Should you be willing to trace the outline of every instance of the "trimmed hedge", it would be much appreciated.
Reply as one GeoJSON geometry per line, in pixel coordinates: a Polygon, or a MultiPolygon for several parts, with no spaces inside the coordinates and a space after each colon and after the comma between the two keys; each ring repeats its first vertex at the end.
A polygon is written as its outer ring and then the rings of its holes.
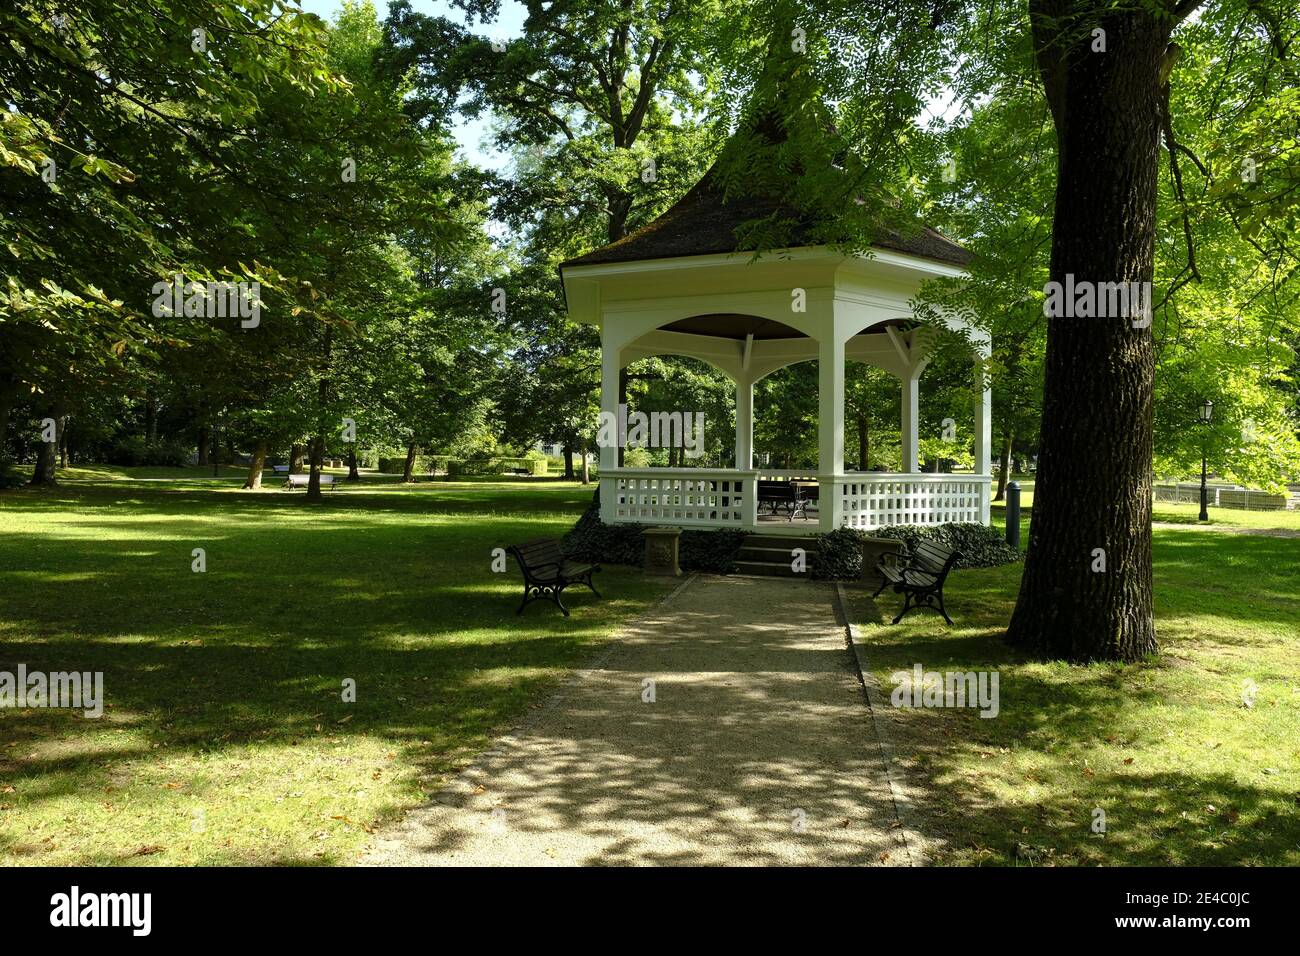
{"type": "Polygon", "coordinates": [[[857,580],[861,575],[862,541],[866,535],[854,529],[842,527],[831,532],[816,534],[817,548],[815,558],[810,562],[812,578],[820,580],[857,580]]]}
{"type": "MultiPolygon", "coordinates": [[[[445,455],[417,455],[414,460],[413,469],[413,475],[425,475],[432,474],[439,470],[446,471],[452,459],[445,455]]],[[[381,473],[401,475],[404,473],[406,457],[400,456],[378,458],[377,467],[381,473]]]]}
{"type": "MultiPolygon", "coordinates": [[[[598,504],[592,504],[562,541],[562,547],[570,559],[592,563],[613,564],[642,567],[644,559],[643,525],[638,523],[610,525],[600,521],[598,504]]],[[[746,532],[727,529],[705,530],[686,529],[679,538],[679,563],[682,570],[726,574],[734,572],[738,553],[746,536],[746,532]]]]}
{"type": "Polygon", "coordinates": [[[527,457],[499,457],[495,458],[465,460],[447,459],[447,470],[449,477],[498,475],[504,473],[507,469],[520,468],[527,468],[532,476],[545,476],[548,472],[548,463],[545,458],[527,457]]]}
{"type": "Polygon", "coordinates": [[[1006,542],[997,529],[976,523],[948,523],[936,526],[897,525],[873,529],[869,534],[853,529],[841,528],[830,533],[817,535],[818,550],[812,573],[814,578],[832,580],[856,580],[860,577],[862,540],[867,537],[888,538],[903,541],[909,551],[913,551],[921,540],[937,541],[962,553],[956,568],[992,567],[1020,560],[1020,552],[1006,542]]]}

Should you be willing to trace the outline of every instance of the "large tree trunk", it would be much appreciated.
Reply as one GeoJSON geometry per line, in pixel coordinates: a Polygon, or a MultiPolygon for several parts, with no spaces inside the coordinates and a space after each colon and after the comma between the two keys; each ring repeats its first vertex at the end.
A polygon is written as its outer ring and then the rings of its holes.
{"type": "Polygon", "coordinates": [[[209,430],[207,426],[200,426],[198,431],[197,446],[197,464],[201,466],[208,464],[209,430]]]}
{"type": "Polygon", "coordinates": [[[589,450],[585,441],[580,448],[580,452],[582,457],[581,482],[584,485],[589,485],[591,480],[590,475],[590,469],[589,450]]]}
{"type": "Polygon", "coordinates": [[[302,470],[304,450],[302,445],[296,443],[291,446],[289,458],[289,474],[299,474],[302,470]]]}
{"type": "Polygon", "coordinates": [[[574,451],[571,443],[565,443],[563,450],[565,465],[564,480],[571,481],[575,480],[574,457],[574,451]]]}
{"type": "Polygon", "coordinates": [[[262,477],[268,450],[268,443],[264,440],[260,440],[256,444],[250,463],[248,474],[243,489],[258,490],[262,485],[262,477]]]}
{"type": "Polygon", "coordinates": [[[52,486],[57,484],[56,473],[58,450],[61,444],[66,420],[66,416],[61,403],[55,403],[45,417],[53,418],[55,425],[54,440],[41,442],[35,467],[30,484],[34,486],[52,486]]]}
{"type": "Polygon", "coordinates": [[[306,501],[319,502],[323,500],[320,478],[325,446],[325,440],[323,435],[317,435],[312,443],[310,462],[310,474],[306,497],[306,501]]]}
{"type": "Polygon", "coordinates": [[[402,482],[406,483],[414,483],[414,469],[418,448],[413,442],[407,445],[407,452],[404,466],[402,482]]]}
{"type": "Polygon", "coordinates": [[[355,445],[351,444],[349,447],[349,457],[348,462],[349,472],[347,480],[351,482],[359,481],[359,471],[355,445]]]}
{"type": "Polygon", "coordinates": [[[13,406],[17,396],[19,385],[17,378],[9,375],[1,375],[0,380],[0,461],[4,460],[8,429],[13,406]]]}
{"type": "MultiPolygon", "coordinates": [[[[1025,571],[1006,639],[1039,655],[1076,661],[1140,659],[1157,651],[1152,604],[1151,515],[1153,348],[1150,327],[1134,328],[1131,316],[1099,318],[1061,317],[1048,319],[1044,402],[1037,481],[1025,571]]],[[[1173,21],[1155,18],[1140,5],[1111,12],[1099,4],[1088,13],[1062,0],[1030,0],[1036,50],[1058,136],[1059,152],[1050,277],[1063,285],[1070,273],[1075,283],[1146,282],[1152,278],[1161,109],[1160,69],[1173,21]],[[1106,52],[1092,52],[1094,26],[1105,30],[1106,52]]]]}
{"type": "Polygon", "coordinates": [[[1003,432],[1003,439],[1000,457],[1000,466],[997,490],[993,500],[997,501],[1004,500],[1011,466],[1011,453],[1014,437],[1012,429],[1008,425],[1003,432]]]}

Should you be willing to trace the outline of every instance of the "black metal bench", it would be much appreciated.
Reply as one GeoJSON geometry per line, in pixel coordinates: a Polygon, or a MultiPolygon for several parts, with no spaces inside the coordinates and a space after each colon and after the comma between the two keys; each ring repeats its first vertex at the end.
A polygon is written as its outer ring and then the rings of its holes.
{"type": "Polygon", "coordinates": [[[592,575],[601,569],[599,565],[584,564],[567,560],[564,556],[558,540],[553,538],[539,540],[507,548],[520,567],[524,580],[524,598],[516,613],[520,614],[530,602],[541,599],[552,600],[567,618],[570,613],[561,600],[562,591],[571,584],[580,583],[589,587],[597,596],[602,597],[592,582],[592,575]]]}
{"type": "Polygon", "coordinates": [[[900,556],[892,554],[883,554],[876,568],[883,581],[872,597],[876,597],[888,586],[892,586],[894,591],[905,595],[905,605],[892,623],[897,625],[908,611],[924,606],[938,610],[949,625],[953,624],[944,607],[943,588],[947,576],[961,556],[960,552],[934,541],[919,541],[913,554],[900,556]]]}
{"type": "Polygon", "coordinates": [[[757,499],[758,511],[762,514],[762,508],[766,505],[773,516],[782,508],[786,509],[791,523],[796,515],[806,517],[805,507],[807,500],[801,488],[790,481],[758,480],[757,485],[757,499]]]}

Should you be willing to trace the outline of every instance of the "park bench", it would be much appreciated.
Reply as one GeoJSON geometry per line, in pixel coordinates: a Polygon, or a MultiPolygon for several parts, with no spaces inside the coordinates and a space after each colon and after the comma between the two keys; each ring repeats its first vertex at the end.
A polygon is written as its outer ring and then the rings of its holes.
{"type": "Polygon", "coordinates": [[[796,516],[806,517],[805,508],[808,500],[804,489],[792,482],[787,481],[759,480],[757,484],[757,498],[758,512],[761,513],[765,505],[774,516],[782,507],[787,511],[790,522],[796,516]]]}
{"type": "Polygon", "coordinates": [[[905,595],[905,605],[892,623],[897,625],[909,610],[925,606],[938,610],[949,625],[953,624],[944,607],[943,588],[947,576],[961,556],[959,552],[935,541],[919,541],[914,553],[898,555],[888,553],[882,556],[876,568],[883,581],[872,597],[876,597],[888,586],[892,586],[894,591],[905,595]]]}
{"type": "Polygon", "coordinates": [[[530,469],[525,467],[513,467],[507,470],[515,475],[524,476],[531,476],[532,473],[530,469]]]}
{"type": "Polygon", "coordinates": [[[277,474],[283,474],[287,475],[289,472],[290,466],[286,465],[273,465],[272,467],[274,472],[277,474]]]}
{"type": "Polygon", "coordinates": [[[567,617],[570,613],[561,600],[562,591],[571,584],[580,583],[589,587],[597,596],[601,596],[592,582],[592,573],[601,570],[600,565],[584,564],[567,560],[562,551],[558,539],[550,538],[508,547],[507,552],[514,557],[522,572],[524,581],[524,598],[516,613],[520,614],[530,602],[541,599],[550,599],[567,617]]]}
{"type": "MultiPolygon", "coordinates": [[[[289,474],[283,487],[290,489],[301,487],[305,488],[309,486],[310,480],[310,473],[289,474]]],[[[331,488],[335,487],[334,475],[320,474],[320,484],[322,488],[328,487],[331,488]]]]}

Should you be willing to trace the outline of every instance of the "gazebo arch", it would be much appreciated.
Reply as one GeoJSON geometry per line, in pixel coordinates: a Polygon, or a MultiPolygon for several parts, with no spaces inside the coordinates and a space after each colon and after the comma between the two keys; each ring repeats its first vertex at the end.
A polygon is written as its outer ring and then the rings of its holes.
{"type": "MultiPolygon", "coordinates": [[[[736,468],[619,468],[616,444],[600,448],[600,510],[603,521],[758,529],[758,481],[803,479],[819,485],[819,529],[989,520],[991,395],[984,385],[974,423],[975,465],[972,475],[918,472],[918,384],[930,357],[936,330],[914,322],[911,303],[925,281],[937,277],[962,278],[971,255],[932,228],[882,236],[866,257],[825,246],[801,246],[761,258],[737,248],[737,227],[771,213],[770,200],[726,200],[712,169],[685,197],[652,223],[618,241],[560,265],[569,311],[574,321],[599,326],[602,341],[601,412],[618,415],[620,370],[632,361],[658,354],[688,355],[718,368],[736,384],[736,468]],[[753,463],[753,383],[781,367],[812,359],[818,360],[819,462],[815,474],[757,469],[753,463]],[[902,470],[898,473],[858,472],[845,469],[844,361],[861,361],[887,370],[901,381],[902,470]]],[[[954,316],[943,316],[948,328],[968,334],[975,347],[976,375],[991,352],[988,336],[954,316]]],[[[763,524],[764,531],[787,530],[779,524],[763,524]]]]}

